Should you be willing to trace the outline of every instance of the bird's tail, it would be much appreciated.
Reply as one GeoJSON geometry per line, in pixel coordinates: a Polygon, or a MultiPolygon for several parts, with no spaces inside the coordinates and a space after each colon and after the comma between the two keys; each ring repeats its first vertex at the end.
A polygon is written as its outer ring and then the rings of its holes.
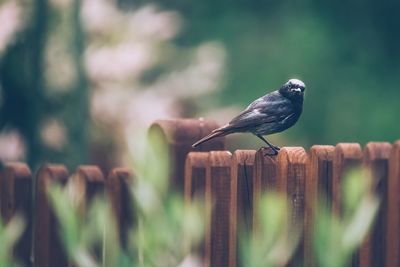
{"type": "Polygon", "coordinates": [[[222,127],[214,130],[208,135],[204,137],[192,145],[192,147],[196,147],[205,142],[209,141],[209,140],[217,137],[221,137],[226,135],[232,132],[228,131],[227,131],[226,127],[222,127]]]}

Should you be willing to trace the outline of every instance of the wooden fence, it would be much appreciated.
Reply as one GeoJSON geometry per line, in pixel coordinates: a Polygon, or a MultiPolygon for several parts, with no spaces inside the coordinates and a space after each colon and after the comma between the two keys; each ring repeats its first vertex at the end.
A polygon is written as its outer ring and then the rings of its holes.
{"type": "MultiPolygon", "coordinates": [[[[287,195],[292,211],[289,220],[303,223],[304,233],[300,245],[295,254],[296,266],[316,266],[311,247],[311,240],[313,209],[316,196],[321,193],[326,195],[333,212],[340,212],[341,208],[340,196],[343,173],[353,166],[363,166],[371,170],[376,185],[374,189],[381,199],[381,204],[374,226],[353,260],[352,266],[382,266],[391,267],[400,266],[400,197],[400,141],[394,144],[373,142],[367,144],[363,150],[359,144],[351,143],[341,143],[334,146],[325,146],[315,145],[308,151],[300,147],[284,147],[276,157],[264,156],[262,151],[240,150],[233,153],[224,150],[224,138],[216,139],[195,150],[190,147],[192,143],[216,127],[215,123],[201,120],[156,121],[150,129],[160,131],[169,148],[174,163],[170,179],[171,189],[183,193],[186,202],[190,202],[194,195],[203,196],[206,208],[210,209],[209,224],[206,224],[204,243],[201,250],[206,266],[219,267],[231,267],[238,266],[238,225],[244,226],[249,232],[257,226],[257,213],[252,207],[266,190],[275,190],[287,195]]],[[[65,183],[69,177],[74,180],[74,190],[79,191],[82,197],[79,201],[83,210],[96,192],[105,192],[109,195],[120,230],[120,240],[123,245],[126,240],[126,232],[136,217],[129,205],[128,180],[133,179],[131,170],[123,168],[115,168],[106,177],[97,166],[79,166],[70,177],[68,170],[62,165],[45,165],[34,175],[24,163],[6,163],[0,173],[0,198],[1,216],[7,222],[17,212],[24,214],[28,221],[28,226],[14,250],[14,254],[23,262],[24,266],[50,267],[57,266],[68,266],[68,262],[62,249],[57,233],[57,224],[50,208],[46,192],[50,181],[55,180],[65,183]]]]}

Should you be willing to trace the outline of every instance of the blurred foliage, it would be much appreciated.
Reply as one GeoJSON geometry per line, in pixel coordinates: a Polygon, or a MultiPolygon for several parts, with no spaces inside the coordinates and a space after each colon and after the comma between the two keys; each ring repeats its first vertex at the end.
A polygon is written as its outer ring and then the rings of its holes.
{"type": "Polygon", "coordinates": [[[131,9],[119,9],[114,1],[102,0],[40,0],[26,3],[22,0],[18,0],[11,5],[11,0],[5,0],[6,4],[0,6],[0,24],[8,26],[0,28],[0,143],[12,143],[0,152],[0,160],[21,160],[25,152],[27,161],[34,168],[44,162],[62,162],[70,168],[86,163],[98,164],[105,172],[112,166],[125,164],[128,156],[127,139],[138,129],[146,129],[155,119],[182,116],[188,99],[213,91],[220,87],[221,74],[224,70],[225,55],[223,46],[217,41],[202,42],[192,46],[179,46],[172,42],[182,28],[181,16],[175,11],[163,10],[153,4],[144,4],[131,9]],[[7,38],[2,39],[2,32],[7,38]],[[5,35],[8,28],[10,33],[5,35]]]}
{"type": "Polygon", "coordinates": [[[63,241],[64,247],[70,259],[78,266],[85,267],[108,266],[119,266],[117,261],[123,261],[125,256],[119,245],[117,230],[113,214],[111,212],[111,208],[105,200],[101,198],[94,199],[88,209],[85,217],[83,218],[78,206],[74,203],[71,192],[68,189],[64,190],[61,187],[54,185],[51,189],[49,194],[58,220],[61,227],[59,233],[63,241]]]}
{"type": "Polygon", "coordinates": [[[199,243],[203,235],[203,218],[199,204],[194,203],[190,206],[185,206],[182,197],[172,193],[167,193],[168,163],[168,151],[154,131],[147,141],[138,137],[132,146],[136,148],[141,147],[142,157],[137,161],[133,158],[133,165],[136,171],[134,183],[130,186],[133,197],[133,211],[137,220],[134,226],[129,230],[127,246],[123,247],[119,246],[118,234],[114,217],[108,204],[104,199],[94,199],[88,207],[86,216],[82,219],[82,213],[73,196],[73,184],[69,183],[65,189],[55,185],[51,188],[49,192],[57,218],[61,226],[60,233],[67,252],[69,256],[77,266],[84,267],[107,266],[166,266],[177,266],[187,259],[195,263],[194,257],[190,258],[190,247],[199,243]]]}
{"type": "MultiPolygon", "coordinates": [[[[97,196],[83,210],[73,184],[74,179],[70,179],[65,188],[53,183],[49,191],[50,199],[60,226],[59,233],[63,241],[64,247],[74,266],[83,267],[116,266],[121,267],[144,266],[185,266],[196,267],[203,266],[199,255],[194,254],[204,235],[205,221],[204,207],[195,201],[189,206],[184,204],[182,196],[167,191],[168,163],[168,151],[154,130],[148,140],[136,137],[131,145],[131,149],[139,149],[146,160],[132,158],[133,165],[137,171],[130,192],[133,196],[133,211],[136,219],[133,226],[128,230],[126,246],[121,246],[114,214],[107,199],[97,196]]],[[[312,220],[313,249],[319,267],[343,267],[348,266],[355,252],[362,243],[372,225],[379,206],[379,200],[371,190],[372,180],[369,174],[359,170],[355,170],[344,176],[341,195],[341,209],[338,214],[333,212],[325,201],[318,200],[312,220]]],[[[274,192],[267,192],[257,204],[255,215],[257,219],[251,233],[239,233],[239,253],[242,266],[254,267],[283,266],[290,262],[298,263],[296,251],[301,241],[303,224],[292,220],[294,212],[285,196],[274,192]]],[[[22,220],[17,216],[5,226],[0,223],[0,266],[16,266],[11,251],[24,226],[22,220]]]]}
{"type": "MultiPolygon", "coordinates": [[[[341,202],[342,206],[341,214],[335,214],[322,199],[327,196],[320,196],[317,203],[312,223],[313,227],[313,248],[317,266],[326,267],[348,267],[355,252],[361,245],[374,221],[379,205],[377,197],[371,190],[371,177],[366,173],[360,170],[353,170],[345,176],[343,181],[341,202]]],[[[284,266],[290,261],[295,264],[299,264],[295,253],[301,239],[303,226],[297,222],[290,222],[291,210],[285,197],[273,192],[269,192],[261,198],[257,208],[258,223],[251,234],[243,233],[239,236],[241,261],[242,266],[256,267],[267,266],[284,266]]]]}
{"type": "Polygon", "coordinates": [[[5,225],[0,217],[0,266],[6,267],[16,267],[20,266],[18,263],[18,259],[14,259],[13,254],[13,250],[14,246],[18,240],[22,233],[25,227],[24,221],[21,216],[16,215],[5,225]]]}
{"type": "Polygon", "coordinates": [[[246,233],[242,233],[239,239],[240,243],[241,266],[258,267],[264,267],[285,266],[292,257],[299,243],[301,234],[301,225],[296,225],[292,222],[288,222],[291,212],[291,210],[285,197],[276,193],[270,192],[263,196],[257,206],[257,214],[259,214],[259,222],[249,237],[246,233]]]}
{"type": "Polygon", "coordinates": [[[314,224],[314,249],[319,265],[323,267],[343,267],[348,266],[355,251],[360,246],[373,223],[379,206],[379,201],[376,195],[371,192],[371,176],[360,170],[354,170],[347,175],[342,188],[342,202],[340,214],[332,214],[332,211],[324,207],[320,206],[317,211],[317,215],[314,224]]]}
{"type": "MultiPolygon", "coordinates": [[[[400,137],[396,126],[400,94],[397,79],[400,69],[399,0],[327,2],[303,0],[294,2],[269,0],[235,1],[162,1],[40,0],[28,2],[20,0],[1,0],[0,8],[0,134],[16,129],[26,145],[26,158],[32,168],[45,161],[61,162],[70,167],[90,161],[99,163],[105,169],[125,152],[133,130],[144,127],[139,121],[151,122],[155,117],[190,116],[202,115],[225,122],[240,109],[226,110],[233,105],[243,107],[256,98],[277,88],[290,77],[300,77],[307,85],[304,113],[296,126],[272,139],[281,138],[280,143],[287,145],[333,144],[337,142],[354,141],[363,143],[373,140],[394,140],[400,137]]],[[[111,255],[95,258],[88,247],[97,246],[100,241],[110,244],[115,237],[111,226],[105,234],[103,226],[113,224],[103,201],[95,201],[90,213],[95,220],[82,220],[74,207],[65,200],[70,194],[55,188],[52,192],[53,201],[62,224],[67,249],[76,262],[93,266],[110,260],[131,263],[137,260],[142,264],[158,264],[150,261],[150,251],[155,251],[166,262],[173,264],[182,259],[186,241],[180,233],[199,227],[198,212],[187,215],[179,198],[166,193],[166,162],[157,164],[158,168],[149,168],[156,155],[165,155],[165,151],[155,148],[146,152],[144,144],[132,145],[140,157],[132,159],[139,178],[133,192],[139,216],[137,228],[130,237],[132,250],[137,252],[138,258],[131,259],[115,246],[110,248],[111,255]],[[181,216],[188,216],[188,226],[181,225],[181,216]],[[154,229],[164,229],[162,235],[154,235],[154,229]],[[182,244],[183,249],[170,246],[171,242],[182,244]]],[[[321,266],[344,266],[371,222],[378,202],[358,180],[360,175],[354,174],[345,183],[343,197],[343,213],[336,217],[323,207],[318,210],[315,242],[321,266]]],[[[284,206],[276,196],[269,196],[262,202],[265,207],[260,214],[266,233],[272,233],[273,240],[249,240],[248,254],[273,265],[276,257],[273,243],[286,244],[285,224],[279,224],[287,214],[275,207],[284,206]]],[[[5,238],[3,253],[8,252],[19,231],[11,226],[0,226],[0,238],[5,238]]],[[[7,143],[18,143],[14,137],[2,141],[2,150],[7,143]]],[[[258,141],[248,138],[244,145],[258,141]]],[[[11,261],[6,253],[3,260],[11,261]]]]}
{"type": "Polygon", "coordinates": [[[132,151],[139,152],[140,157],[134,157],[133,162],[136,180],[133,189],[136,211],[138,214],[138,227],[134,232],[131,246],[135,247],[139,254],[140,266],[178,266],[190,253],[190,248],[198,244],[203,236],[204,222],[204,216],[198,203],[194,202],[189,206],[185,206],[182,196],[177,193],[172,193],[167,191],[168,187],[169,167],[168,161],[169,155],[166,145],[158,132],[152,130],[149,134],[149,142],[137,142],[146,139],[135,138],[131,145],[132,151]]]}
{"type": "Polygon", "coordinates": [[[10,45],[0,59],[0,77],[2,101],[0,107],[0,128],[4,130],[17,129],[22,136],[26,145],[26,157],[29,165],[35,168],[41,163],[49,160],[62,162],[69,166],[86,161],[88,150],[88,128],[84,125],[88,125],[88,89],[82,63],[82,57],[84,41],[79,17],[80,1],[76,0],[71,1],[62,8],[52,5],[46,0],[39,0],[31,3],[20,1],[15,1],[15,7],[21,15],[17,17],[10,15],[10,19],[22,21],[23,26],[17,29],[15,41],[10,45]],[[49,81],[49,76],[61,82],[55,84],[49,81]],[[64,72],[65,66],[72,71],[72,75],[64,72]],[[58,94],[51,93],[55,89],[61,89],[58,94]],[[54,58],[58,58],[61,62],[54,64],[54,58]]]}

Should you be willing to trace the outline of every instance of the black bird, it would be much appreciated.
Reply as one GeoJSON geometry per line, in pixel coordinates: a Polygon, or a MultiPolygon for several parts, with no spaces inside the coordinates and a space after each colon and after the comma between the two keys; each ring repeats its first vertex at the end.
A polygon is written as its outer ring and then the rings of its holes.
{"type": "Polygon", "coordinates": [[[250,104],[243,112],[233,119],[226,125],[212,131],[211,133],[195,143],[191,146],[195,147],[213,138],[225,136],[229,134],[248,132],[252,133],[262,140],[272,149],[273,153],[272,155],[277,155],[280,148],[269,143],[263,136],[281,132],[289,128],[295,124],[299,118],[302,112],[303,101],[305,88],[305,84],[301,80],[295,79],[291,79],[279,89],[259,98],[250,104]]]}

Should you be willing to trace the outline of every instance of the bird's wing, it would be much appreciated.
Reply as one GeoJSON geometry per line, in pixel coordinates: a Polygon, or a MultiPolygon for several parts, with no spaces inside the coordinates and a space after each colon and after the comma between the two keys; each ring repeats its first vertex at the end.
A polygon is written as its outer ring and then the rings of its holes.
{"type": "Polygon", "coordinates": [[[281,121],[292,114],[293,112],[291,103],[286,103],[290,100],[282,99],[274,99],[272,102],[268,99],[264,99],[264,101],[255,100],[249,107],[236,117],[229,122],[228,127],[237,129],[242,128],[248,128],[254,127],[261,124],[267,123],[271,123],[281,121]]]}

